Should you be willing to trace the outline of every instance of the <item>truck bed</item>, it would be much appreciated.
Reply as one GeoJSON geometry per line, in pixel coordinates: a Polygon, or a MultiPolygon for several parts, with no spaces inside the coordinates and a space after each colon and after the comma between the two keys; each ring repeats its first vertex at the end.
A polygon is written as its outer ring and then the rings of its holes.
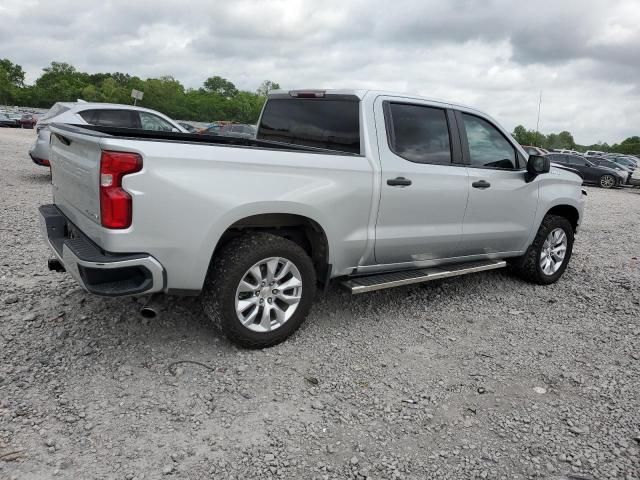
{"type": "Polygon", "coordinates": [[[51,125],[58,129],[100,137],[113,137],[127,139],[172,142],[205,144],[222,146],[281,150],[286,151],[302,151],[308,153],[315,153],[358,156],[358,154],[343,152],[309,146],[284,143],[267,140],[251,139],[235,137],[204,134],[159,131],[90,125],[70,124],[59,124],[55,123],[51,125]]]}

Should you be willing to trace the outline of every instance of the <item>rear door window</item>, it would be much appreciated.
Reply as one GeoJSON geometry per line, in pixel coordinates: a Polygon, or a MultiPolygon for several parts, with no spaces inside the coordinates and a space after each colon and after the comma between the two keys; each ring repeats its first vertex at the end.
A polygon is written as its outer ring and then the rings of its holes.
{"type": "Polygon", "coordinates": [[[327,98],[319,99],[286,99],[274,98],[268,100],[263,113],[257,137],[259,139],[320,148],[347,153],[360,154],[359,101],[327,98]]]}
{"type": "Polygon", "coordinates": [[[438,108],[412,104],[388,103],[387,130],[390,149],[399,156],[407,160],[418,163],[439,164],[451,164],[451,145],[448,124],[445,110],[438,108]]]}

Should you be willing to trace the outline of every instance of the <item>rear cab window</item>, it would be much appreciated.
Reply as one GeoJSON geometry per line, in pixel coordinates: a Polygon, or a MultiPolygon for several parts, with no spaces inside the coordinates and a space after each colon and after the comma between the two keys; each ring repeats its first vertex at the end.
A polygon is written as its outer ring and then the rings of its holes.
{"type": "Polygon", "coordinates": [[[329,94],[322,98],[299,98],[291,97],[287,94],[277,94],[268,99],[263,112],[257,135],[257,139],[319,148],[341,153],[356,154],[361,154],[360,137],[360,102],[357,96],[351,95],[333,95],[329,94]]]}

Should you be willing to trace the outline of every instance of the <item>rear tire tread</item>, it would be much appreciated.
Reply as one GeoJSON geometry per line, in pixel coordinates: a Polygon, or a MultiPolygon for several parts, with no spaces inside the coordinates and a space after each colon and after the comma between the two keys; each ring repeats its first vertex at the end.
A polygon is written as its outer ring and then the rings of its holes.
{"type": "Polygon", "coordinates": [[[297,244],[285,238],[267,233],[253,232],[230,241],[212,260],[201,297],[201,304],[205,314],[217,331],[224,334],[232,343],[249,348],[265,348],[282,342],[297,330],[303,322],[311,306],[315,295],[316,277],[312,261],[304,250],[297,244]],[[236,290],[239,281],[253,264],[260,260],[272,256],[283,256],[294,262],[303,277],[302,299],[292,317],[283,325],[269,333],[253,332],[241,325],[236,315],[234,306],[236,290]]]}

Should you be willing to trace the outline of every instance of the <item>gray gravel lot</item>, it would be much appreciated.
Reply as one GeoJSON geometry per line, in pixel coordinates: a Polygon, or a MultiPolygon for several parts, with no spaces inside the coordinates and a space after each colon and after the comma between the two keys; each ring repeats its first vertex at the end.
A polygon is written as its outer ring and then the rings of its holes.
{"type": "Polygon", "coordinates": [[[334,287],[316,303],[306,324],[285,344],[263,351],[241,351],[215,335],[193,299],[167,298],[157,319],[143,319],[138,313],[140,302],[133,299],[101,299],[82,292],[68,275],[46,270],[49,254],[40,237],[36,206],[50,202],[49,170],[33,165],[26,155],[35,131],[2,129],[0,133],[0,479],[114,479],[289,478],[293,479],[394,478],[539,478],[561,479],[640,478],[640,191],[589,189],[587,212],[568,271],[557,284],[547,287],[527,285],[504,270],[353,297],[334,287]],[[205,363],[210,369],[187,363],[168,367],[181,359],[205,363]]]}

